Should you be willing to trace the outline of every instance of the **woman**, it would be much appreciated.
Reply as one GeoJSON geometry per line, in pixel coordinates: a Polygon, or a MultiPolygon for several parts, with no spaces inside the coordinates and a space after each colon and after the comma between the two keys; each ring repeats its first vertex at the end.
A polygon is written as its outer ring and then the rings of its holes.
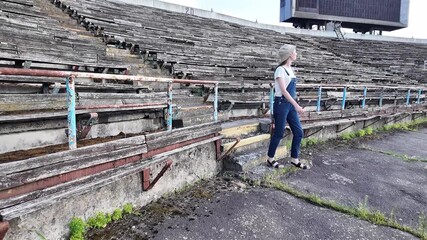
{"type": "Polygon", "coordinates": [[[283,137],[285,130],[285,123],[288,122],[292,132],[293,136],[291,150],[291,164],[302,169],[307,169],[310,167],[300,162],[299,157],[300,146],[303,136],[303,131],[298,114],[304,113],[304,109],[295,101],[296,97],[296,78],[291,65],[297,58],[296,48],[294,45],[286,44],[280,48],[278,53],[280,61],[280,65],[276,68],[274,76],[275,82],[275,94],[273,112],[275,126],[274,133],[271,139],[268,151],[268,158],[267,162],[271,167],[278,168],[282,168],[285,166],[278,163],[274,158],[275,153],[278,146],[283,137]]]}

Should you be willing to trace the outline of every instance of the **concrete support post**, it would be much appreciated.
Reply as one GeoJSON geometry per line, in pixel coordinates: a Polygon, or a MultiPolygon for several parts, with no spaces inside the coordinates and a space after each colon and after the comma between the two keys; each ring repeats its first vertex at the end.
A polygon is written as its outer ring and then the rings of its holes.
{"type": "Polygon", "coordinates": [[[68,116],[67,121],[68,119],[68,136],[69,148],[70,150],[75,149],[77,148],[76,127],[76,123],[75,102],[75,78],[72,74],[72,76],[68,77],[66,81],[67,98],[68,116]]]}
{"type": "Polygon", "coordinates": [[[421,102],[421,97],[422,91],[420,88],[418,91],[417,102],[417,104],[420,104],[421,102]]]}
{"type": "Polygon", "coordinates": [[[382,108],[383,104],[383,98],[384,92],[384,88],[381,89],[381,90],[379,102],[379,107],[382,108]]]}

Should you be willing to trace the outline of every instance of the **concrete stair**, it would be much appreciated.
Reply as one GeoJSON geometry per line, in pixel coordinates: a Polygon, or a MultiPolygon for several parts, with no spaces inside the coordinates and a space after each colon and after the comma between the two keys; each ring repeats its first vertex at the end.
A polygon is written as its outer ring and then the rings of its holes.
{"type": "MultiPolygon", "coordinates": [[[[174,119],[177,121],[181,121],[181,122],[184,128],[185,127],[197,125],[210,122],[214,122],[213,110],[213,106],[208,105],[204,104],[206,105],[202,105],[187,107],[180,107],[176,112],[174,115],[174,119]]],[[[224,115],[218,113],[218,121],[222,121],[227,120],[224,115]]]]}
{"type": "MultiPolygon", "coordinates": [[[[268,119],[252,119],[248,120],[234,121],[230,123],[226,123],[222,124],[222,129],[221,133],[224,137],[222,147],[222,152],[225,153],[232,149],[230,153],[224,160],[224,168],[227,170],[242,171],[246,171],[260,164],[265,164],[267,159],[267,153],[270,140],[270,135],[268,132],[268,125],[271,121],[268,119]],[[236,142],[235,138],[240,138],[239,143],[233,148],[236,142]]],[[[286,157],[288,153],[288,148],[286,145],[286,141],[282,141],[276,152],[276,159],[282,159],[286,157]]]]}
{"type": "MultiPolygon", "coordinates": [[[[177,107],[177,109],[174,109],[174,114],[173,118],[175,122],[174,121],[174,126],[179,127],[185,127],[197,125],[215,121],[213,116],[214,110],[213,103],[210,102],[206,103],[204,97],[192,92],[192,89],[186,88],[184,87],[174,90],[173,102],[177,107]]],[[[218,120],[221,121],[228,120],[222,114],[218,111],[218,120]]]]}

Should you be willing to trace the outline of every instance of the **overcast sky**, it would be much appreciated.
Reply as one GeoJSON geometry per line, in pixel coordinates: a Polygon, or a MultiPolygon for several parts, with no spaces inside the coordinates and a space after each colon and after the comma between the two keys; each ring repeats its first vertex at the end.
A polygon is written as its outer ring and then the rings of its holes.
{"type": "MultiPolygon", "coordinates": [[[[174,3],[200,9],[209,10],[213,9],[213,11],[237,17],[262,23],[273,24],[278,24],[287,26],[291,26],[291,24],[279,23],[280,4],[280,0],[162,0],[162,1],[174,3]]],[[[422,38],[427,39],[427,29],[424,24],[427,23],[427,0],[410,0],[409,19],[409,24],[408,28],[391,32],[383,32],[383,35],[388,35],[406,37],[422,38]]]]}

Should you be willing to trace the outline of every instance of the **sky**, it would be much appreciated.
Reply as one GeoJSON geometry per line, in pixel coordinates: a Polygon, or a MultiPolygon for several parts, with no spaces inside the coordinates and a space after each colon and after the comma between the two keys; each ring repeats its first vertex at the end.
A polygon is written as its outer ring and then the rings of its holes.
{"type": "MultiPolygon", "coordinates": [[[[280,0],[161,0],[161,1],[173,3],[190,7],[213,11],[252,21],[257,21],[261,23],[272,24],[287,26],[293,26],[289,23],[279,23],[280,5],[280,0]]],[[[383,35],[390,36],[395,36],[413,38],[420,38],[427,39],[427,27],[425,27],[425,23],[427,23],[427,0],[410,0],[409,19],[408,28],[403,29],[390,32],[383,32],[383,35]]]]}

